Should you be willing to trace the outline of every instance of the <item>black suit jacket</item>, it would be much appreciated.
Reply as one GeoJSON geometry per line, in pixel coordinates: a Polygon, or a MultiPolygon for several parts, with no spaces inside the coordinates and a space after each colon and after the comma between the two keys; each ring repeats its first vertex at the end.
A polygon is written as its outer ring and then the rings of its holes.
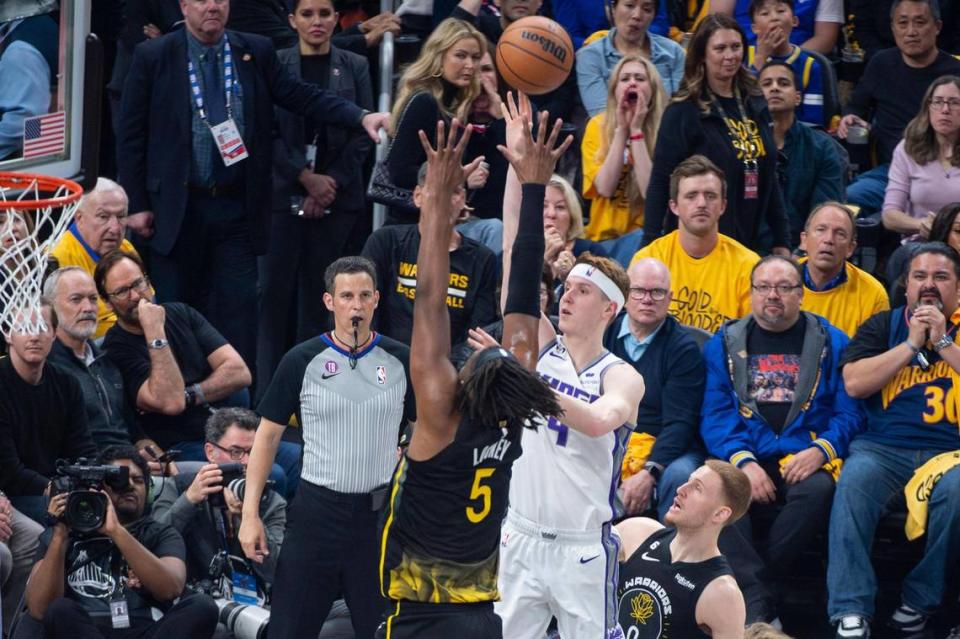
{"type": "MultiPolygon", "coordinates": [[[[150,242],[152,249],[169,255],[180,233],[185,213],[191,153],[191,117],[192,101],[187,73],[187,35],[183,32],[176,32],[138,44],[124,88],[118,134],[118,177],[128,196],[130,213],[153,210],[155,233],[150,242]]],[[[313,119],[319,124],[335,124],[345,128],[359,127],[362,115],[360,107],[300,80],[281,64],[269,39],[260,36],[226,30],[233,53],[235,72],[243,90],[244,140],[250,156],[241,162],[245,212],[248,217],[254,252],[266,252],[269,232],[274,103],[313,119]]]]}
{"type": "MultiPolygon", "coordinates": [[[[363,208],[365,203],[365,185],[362,172],[363,164],[374,144],[362,129],[349,130],[336,126],[326,126],[326,148],[319,150],[317,160],[318,172],[332,176],[337,183],[337,198],[331,206],[336,210],[355,211],[363,208]]],[[[274,210],[285,210],[289,208],[289,196],[306,194],[299,182],[298,176],[306,164],[304,130],[304,118],[282,107],[275,107],[278,137],[274,141],[274,210]]],[[[330,53],[330,75],[327,91],[371,111],[374,109],[370,74],[366,58],[332,46],[330,53]]],[[[278,51],[278,58],[285,68],[296,76],[302,78],[299,45],[278,51]]]]}

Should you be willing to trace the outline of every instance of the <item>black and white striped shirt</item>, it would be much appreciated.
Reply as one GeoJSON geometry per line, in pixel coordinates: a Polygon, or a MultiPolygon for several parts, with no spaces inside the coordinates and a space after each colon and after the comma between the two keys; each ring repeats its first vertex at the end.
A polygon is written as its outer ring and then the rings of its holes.
{"type": "Polygon", "coordinates": [[[356,368],[351,368],[349,353],[336,345],[329,333],[306,341],[293,348],[284,356],[257,410],[264,418],[280,424],[286,424],[294,413],[303,430],[304,450],[301,477],[306,481],[341,493],[367,493],[389,481],[396,462],[396,449],[400,430],[405,421],[414,419],[415,411],[412,388],[409,378],[409,347],[374,332],[368,345],[356,354],[356,368]]]}

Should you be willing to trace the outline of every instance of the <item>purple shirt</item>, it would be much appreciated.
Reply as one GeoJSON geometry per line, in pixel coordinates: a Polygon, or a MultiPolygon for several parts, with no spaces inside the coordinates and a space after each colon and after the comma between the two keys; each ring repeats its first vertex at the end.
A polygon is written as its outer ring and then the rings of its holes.
{"type": "Polygon", "coordinates": [[[960,167],[951,167],[945,170],[938,160],[920,166],[905,150],[905,144],[902,139],[894,150],[884,199],[883,210],[899,210],[915,218],[924,218],[929,211],[935,213],[943,206],[960,200],[960,167]]]}

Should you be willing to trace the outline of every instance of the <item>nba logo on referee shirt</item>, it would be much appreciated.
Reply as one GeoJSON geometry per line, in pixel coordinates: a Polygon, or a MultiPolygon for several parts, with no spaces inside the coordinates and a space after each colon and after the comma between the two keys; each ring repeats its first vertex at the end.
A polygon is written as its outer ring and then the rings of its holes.
{"type": "Polygon", "coordinates": [[[335,374],[338,372],[339,368],[338,364],[335,361],[329,360],[325,362],[325,368],[327,372],[331,374],[335,374]]]}
{"type": "Polygon", "coordinates": [[[385,385],[386,381],[386,370],[385,366],[377,366],[377,382],[381,385],[385,385]]]}

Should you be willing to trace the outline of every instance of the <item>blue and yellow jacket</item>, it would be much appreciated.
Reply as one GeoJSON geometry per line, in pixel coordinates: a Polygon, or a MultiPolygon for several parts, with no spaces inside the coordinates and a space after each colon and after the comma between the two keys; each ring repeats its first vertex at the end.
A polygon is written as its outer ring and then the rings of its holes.
{"type": "Polygon", "coordinates": [[[752,316],[727,322],[705,346],[704,355],[707,370],[706,389],[702,410],[701,433],[710,454],[739,466],[749,461],[775,460],[815,445],[823,451],[828,462],[846,455],[849,442],[863,428],[864,416],[861,404],[846,393],[839,365],[848,337],[819,316],[805,312],[806,330],[800,360],[800,371],[794,399],[783,428],[779,434],[764,421],[754,400],[748,397],[748,364],[747,341],[749,329],[755,321],[752,316]]]}

